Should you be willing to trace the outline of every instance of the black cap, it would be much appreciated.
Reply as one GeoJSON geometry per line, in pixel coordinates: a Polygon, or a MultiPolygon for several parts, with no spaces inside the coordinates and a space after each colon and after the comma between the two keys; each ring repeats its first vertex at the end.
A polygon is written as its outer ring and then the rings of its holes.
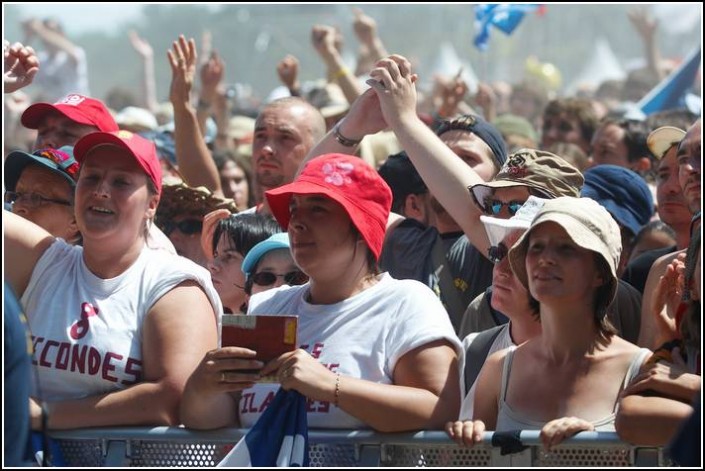
{"type": "Polygon", "coordinates": [[[413,165],[406,152],[403,151],[397,154],[390,155],[378,171],[380,175],[392,190],[393,199],[392,206],[395,207],[410,194],[422,194],[428,192],[428,188],[413,165]]]}

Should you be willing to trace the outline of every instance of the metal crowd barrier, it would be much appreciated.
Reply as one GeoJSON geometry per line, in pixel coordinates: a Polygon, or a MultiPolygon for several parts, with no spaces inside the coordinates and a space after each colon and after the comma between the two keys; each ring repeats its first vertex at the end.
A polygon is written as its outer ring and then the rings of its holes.
{"type": "MultiPolygon", "coordinates": [[[[525,431],[510,433],[485,432],[483,442],[473,447],[458,447],[443,431],[428,431],[384,434],[368,430],[318,430],[309,430],[309,454],[311,466],[336,467],[426,467],[467,467],[550,466],[571,467],[662,466],[667,465],[659,448],[635,447],[621,441],[614,432],[581,432],[548,452],[543,449],[538,431],[525,431]]],[[[211,431],[198,431],[175,427],[115,428],[96,428],[65,431],[53,431],[49,434],[60,443],[66,463],[71,467],[132,466],[165,467],[204,467],[215,466],[248,430],[244,429],[222,429],[211,431]]]]}

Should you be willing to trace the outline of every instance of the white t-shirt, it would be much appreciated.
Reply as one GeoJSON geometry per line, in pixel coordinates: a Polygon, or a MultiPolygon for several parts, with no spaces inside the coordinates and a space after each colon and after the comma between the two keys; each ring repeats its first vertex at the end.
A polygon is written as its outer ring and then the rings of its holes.
{"type": "MultiPolygon", "coordinates": [[[[459,420],[472,420],[474,409],[474,397],[476,392],[477,380],[472,385],[469,392],[465,392],[465,361],[469,361],[464,355],[461,370],[461,388],[464,394],[459,415],[459,420]]],[[[485,360],[492,354],[505,348],[516,347],[511,338],[509,324],[505,324],[493,342],[490,348],[487,356],[485,360]]],[[[480,332],[474,332],[465,337],[462,343],[464,352],[467,352],[470,346],[480,332]]]]}
{"type": "MultiPolygon", "coordinates": [[[[330,305],[314,305],[305,301],[310,289],[308,284],[291,287],[286,286],[255,295],[250,299],[249,314],[269,315],[274,314],[291,314],[299,316],[298,335],[299,345],[331,370],[345,376],[360,378],[376,383],[391,384],[397,361],[406,353],[418,347],[439,339],[447,339],[461,356],[462,350],[445,310],[436,296],[428,287],[414,280],[396,280],[384,273],[377,284],[342,302],[330,305]]],[[[315,428],[368,428],[365,424],[329,403],[308,400],[308,425],[315,428]]],[[[279,384],[261,383],[243,391],[239,406],[241,426],[250,427],[256,422],[279,388],[279,384]]]]}
{"type": "Polygon", "coordinates": [[[223,307],[206,270],[187,259],[158,250],[143,249],[135,263],[119,276],[111,279],[100,279],[87,268],[82,257],[83,248],[69,245],[59,238],[44,252],[37,263],[21,300],[27,316],[34,346],[33,368],[39,379],[39,391],[36,390],[36,381],[32,381],[33,394],[41,394],[42,399],[55,401],[85,397],[125,388],[141,380],[142,360],[142,328],[145,317],[153,305],[169,291],[185,280],[193,280],[200,284],[216,312],[219,330],[223,307]]]}

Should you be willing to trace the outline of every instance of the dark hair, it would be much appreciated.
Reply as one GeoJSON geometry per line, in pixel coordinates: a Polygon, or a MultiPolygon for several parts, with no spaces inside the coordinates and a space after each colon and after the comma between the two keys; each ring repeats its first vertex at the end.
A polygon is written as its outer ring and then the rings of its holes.
{"type": "Polygon", "coordinates": [[[636,247],[648,234],[653,233],[664,233],[675,241],[676,239],[676,233],[672,227],[659,220],[655,220],[657,221],[652,221],[642,227],[634,238],[632,242],[632,248],[636,247]]]}
{"type": "MultiPolygon", "coordinates": [[[[255,206],[255,193],[253,184],[252,171],[251,166],[247,160],[243,158],[239,158],[236,153],[228,149],[220,149],[212,152],[212,156],[219,174],[229,161],[234,162],[236,166],[242,170],[248,185],[248,198],[247,202],[248,208],[255,206]]],[[[241,210],[246,208],[237,208],[241,210]]]]}
{"type": "Polygon", "coordinates": [[[647,145],[647,139],[649,130],[645,122],[636,120],[607,118],[600,123],[599,128],[604,128],[610,125],[615,125],[624,130],[624,134],[623,141],[627,149],[627,158],[630,163],[644,157],[651,158],[652,155],[647,145]]]}
{"type": "Polygon", "coordinates": [[[675,109],[655,113],[648,116],[646,120],[646,124],[649,130],[652,131],[663,126],[672,126],[684,130],[686,130],[694,123],[698,116],[686,109],[675,109]]]}
{"type": "Polygon", "coordinates": [[[543,114],[544,122],[550,117],[559,116],[562,112],[578,120],[583,139],[588,143],[590,143],[598,125],[598,120],[591,102],[587,99],[571,98],[561,98],[552,100],[545,109],[543,114]]]}
{"type": "Polygon", "coordinates": [[[214,253],[222,235],[227,235],[231,247],[244,256],[258,243],[281,231],[280,226],[272,216],[259,213],[246,213],[232,215],[219,221],[213,233],[212,249],[214,253]]]}

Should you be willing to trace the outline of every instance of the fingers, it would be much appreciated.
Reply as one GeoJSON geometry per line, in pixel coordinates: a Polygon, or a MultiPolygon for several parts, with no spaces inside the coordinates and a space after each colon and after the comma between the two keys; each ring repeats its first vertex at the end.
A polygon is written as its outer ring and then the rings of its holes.
{"type": "Polygon", "coordinates": [[[574,417],[565,417],[553,420],[545,424],[540,433],[540,438],[545,449],[550,451],[555,446],[559,444],[567,438],[581,431],[589,431],[594,430],[594,426],[590,422],[574,417]]]}
{"type": "Polygon", "coordinates": [[[445,429],[447,433],[458,445],[465,446],[473,446],[474,444],[482,441],[485,428],[484,422],[477,420],[476,421],[469,420],[465,421],[446,422],[445,429]]]}

